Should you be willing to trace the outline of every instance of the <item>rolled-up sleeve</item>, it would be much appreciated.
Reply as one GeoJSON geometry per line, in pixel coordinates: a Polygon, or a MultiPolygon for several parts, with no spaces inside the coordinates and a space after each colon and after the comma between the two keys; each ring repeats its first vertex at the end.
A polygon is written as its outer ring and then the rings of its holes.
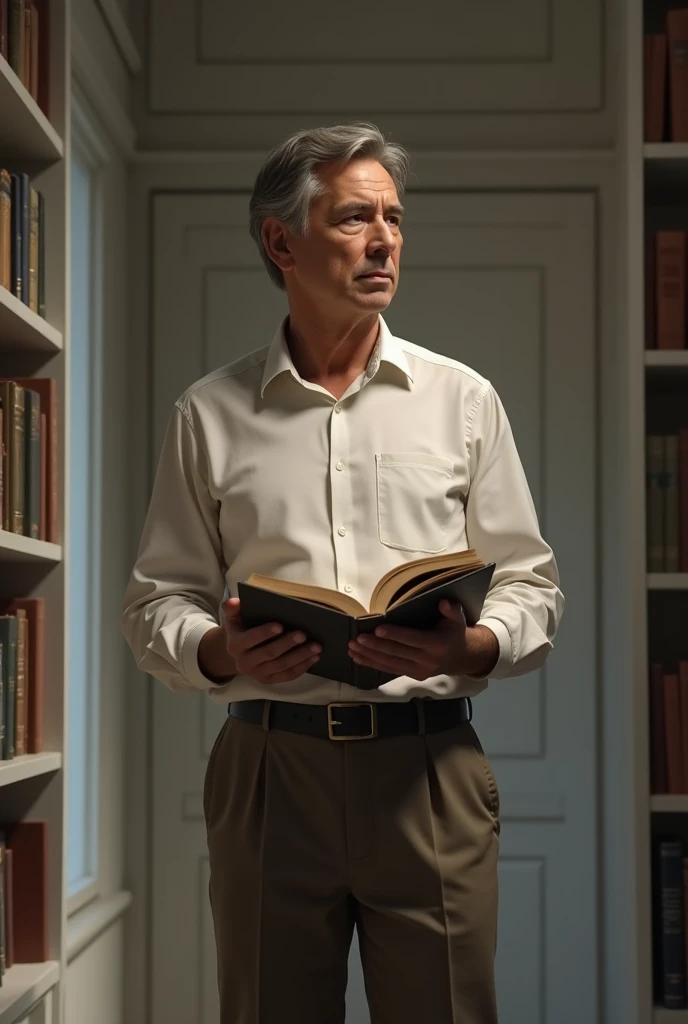
{"type": "Polygon", "coordinates": [[[490,679],[521,675],[541,667],[550,651],[564,609],[564,598],[559,586],[559,575],[552,549],[541,536],[535,507],[504,407],[493,387],[486,383],[477,398],[468,421],[468,443],[470,467],[470,482],[466,505],[467,541],[484,561],[497,563],[479,623],[490,628],[498,639],[500,652],[496,667],[489,673],[490,679]]]}
{"type": "Polygon", "coordinates": [[[175,692],[194,692],[213,688],[214,684],[203,675],[198,667],[197,652],[200,639],[208,629],[218,624],[218,614],[225,587],[225,575],[218,521],[219,503],[208,493],[205,451],[184,411],[177,403],[169,420],[160,455],[151,498],[135,564],[124,595],[121,625],[139,668],[152,675],[175,692]]]}

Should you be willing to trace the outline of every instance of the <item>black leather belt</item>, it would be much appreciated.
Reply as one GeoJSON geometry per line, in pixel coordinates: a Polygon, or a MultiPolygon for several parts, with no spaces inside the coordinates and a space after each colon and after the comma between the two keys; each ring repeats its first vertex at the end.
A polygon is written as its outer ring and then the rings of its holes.
{"type": "Polygon", "coordinates": [[[307,734],[333,740],[357,740],[437,732],[454,727],[473,718],[470,698],[415,700],[408,702],[346,702],[315,705],[257,699],[229,703],[228,714],[255,724],[260,724],[266,729],[279,729],[307,734]]]}

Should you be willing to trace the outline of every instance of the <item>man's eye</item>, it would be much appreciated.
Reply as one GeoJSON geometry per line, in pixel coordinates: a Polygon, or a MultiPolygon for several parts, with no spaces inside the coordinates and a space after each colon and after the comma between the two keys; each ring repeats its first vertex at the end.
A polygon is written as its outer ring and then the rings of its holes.
{"type": "Polygon", "coordinates": [[[346,218],[344,223],[359,223],[362,219],[362,214],[357,214],[346,218]]]}

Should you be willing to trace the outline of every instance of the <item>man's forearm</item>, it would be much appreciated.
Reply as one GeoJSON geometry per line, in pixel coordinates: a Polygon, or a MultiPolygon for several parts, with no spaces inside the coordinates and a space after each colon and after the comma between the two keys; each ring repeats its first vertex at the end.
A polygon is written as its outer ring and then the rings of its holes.
{"type": "Polygon", "coordinates": [[[198,646],[197,657],[199,667],[204,676],[213,682],[220,684],[228,682],[236,675],[236,667],[232,658],[227,651],[227,644],[225,630],[219,626],[210,629],[204,634],[198,646]]]}

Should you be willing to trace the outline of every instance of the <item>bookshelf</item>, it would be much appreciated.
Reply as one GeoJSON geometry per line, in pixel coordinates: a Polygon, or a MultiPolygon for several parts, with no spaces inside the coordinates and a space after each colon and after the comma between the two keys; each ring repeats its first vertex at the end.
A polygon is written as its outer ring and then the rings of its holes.
{"type": "Polygon", "coordinates": [[[21,820],[43,820],[48,822],[47,892],[48,896],[48,957],[43,963],[16,963],[5,971],[0,988],[0,1024],[18,1024],[42,999],[50,1002],[52,1024],[65,1024],[64,983],[66,964],[66,748],[67,674],[66,670],[67,590],[65,554],[67,511],[68,447],[64,416],[69,404],[68,361],[69,295],[69,113],[70,81],[69,52],[70,0],[51,1],[38,9],[49,12],[48,66],[49,117],[44,112],[4,57],[0,57],[0,167],[15,173],[27,173],[45,201],[44,265],[45,269],[45,318],[0,285],[0,377],[51,377],[57,381],[57,502],[58,544],[0,530],[0,600],[39,597],[45,601],[45,660],[42,752],[0,761],[0,822],[5,826],[21,820]]]}
{"type": "MultiPolygon", "coordinates": [[[[632,40],[628,62],[626,125],[627,226],[630,271],[627,283],[629,348],[634,354],[642,352],[640,365],[635,363],[632,398],[639,423],[633,425],[633,445],[645,449],[635,479],[643,514],[637,518],[636,542],[642,544],[644,593],[638,595],[638,635],[634,638],[637,723],[636,744],[640,754],[637,797],[639,856],[638,862],[640,1011],[638,1020],[651,1019],[654,1024],[688,1024],[688,1010],[661,1007],[662,992],[653,992],[653,971],[657,966],[659,980],[685,962],[685,950],[673,947],[678,966],[656,961],[654,913],[659,903],[653,851],[659,838],[680,840],[680,850],[661,862],[674,868],[673,881],[666,875],[666,884],[675,886],[677,916],[680,909],[682,867],[679,854],[688,858],[688,794],[682,758],[666,752],[679,749],[676,738],[683,732],[685,680],[680,671],[681,662],[688,662],[688,571],[647,571],[648,561],[653,569],[662,563],[661,543],[665,543],[665,568],[677,569],[683,562],[683,551],[678,562],[666,550],[666,541],[676,551],[676,495],[680,491],[680,447],[678,468],[667,444],[662,457],[662,438],[688,428],[688,346],[676,348],[664,348],[667,339],[659,338],[659,320],[667,324],[664,304],[658,320],[658,279],[669,282],[672,239],[662,238],[662,268],[654,239],[655,233],[688,231],[688,141],[645,141],[672,138],[670,51],[666,50],[666,77],[650,69],[662,66],[655,48],[646,66],[645,35],[667,34],[667,11],[688,6],[688,0],[635,0],[628,8],[632,40]],[[664,472],[662,487],[678,481],[678,489],[664,491],[665,511],[656,505],[658,490],[645,494],[649,474],[655,488],[659,469],[664,472]],[[660,117],[660,103],[650,102],[646,121],[644,106],[646,95],[664,96],[666,117],[660,117]],[[643,447],[646,435],[657,439],[649,449],[643,447]],[[672,786],[662,777],[667,771],[676,778],[672,786]],[[651,92],[645,94],[646,73],[651,92]]],[[[688,16],[671,14],[672,28],[682,35],[688,30],[688,16]]],[[[680,295],[678,263],[674,256],[676,295],[680,295]]],[[[672,892],[666,889],[664,905],[670,911],[672,892]]],[[[685,509],[679,508],[679,534],[685,509]]],[[[665,286],[663,303],[670,300],[665,286]]]]}

